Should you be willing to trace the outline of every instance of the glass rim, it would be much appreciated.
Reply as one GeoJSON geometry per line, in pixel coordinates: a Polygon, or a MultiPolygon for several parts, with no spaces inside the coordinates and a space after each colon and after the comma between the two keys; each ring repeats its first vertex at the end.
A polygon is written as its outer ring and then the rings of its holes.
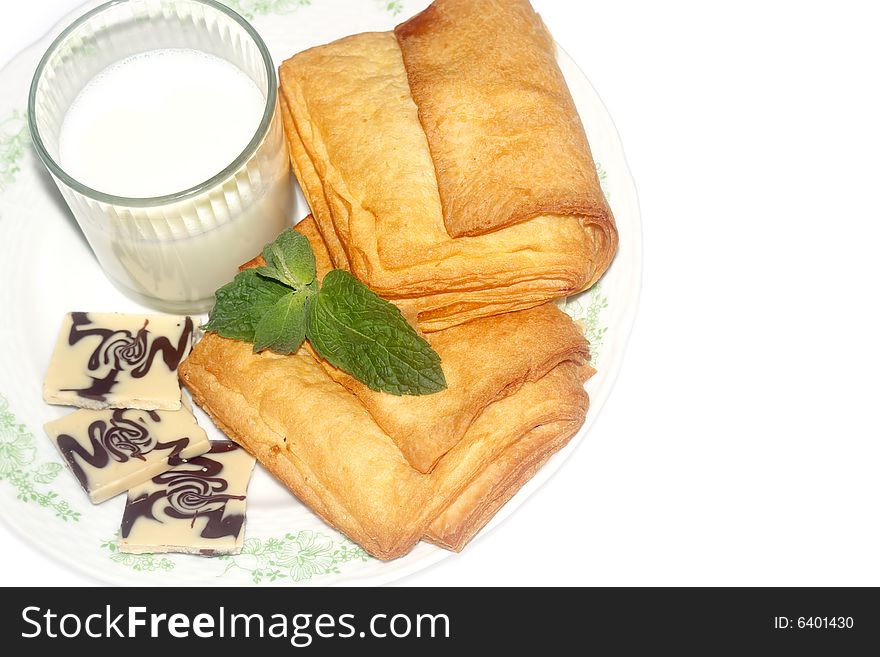
{"type": "Polygon", "coordinates": [[[265,43],[256,30],[246,19],[229,7],[214,0],[187,0],[194,3],[208,6],[228,16],[242,27],[257,46],[267,72],[268,87],[263,115],[254,135],[238,156],[218,173],[204,181],[180,191],[158,196],[144,197],[130,197],[111,194],[92,188],[73,177],[51,156],[46,148],[37,126],[35,105],[37,90],[45,68],[52,56],[75,30],[96,16],[115,6],[128,3],[134,0],[110,0],[85,13],[70,24],[53,40],[40,60],[31,82],[28,99],[28,119],[29,131],[39,157],[53,175],[82,195],[104,203],[118,206],[144,208],[171,204],[197,196],[227,180],[253,156],[269,131],[275,112],[277,100],[277,77],[273,61],[265,43]]]}

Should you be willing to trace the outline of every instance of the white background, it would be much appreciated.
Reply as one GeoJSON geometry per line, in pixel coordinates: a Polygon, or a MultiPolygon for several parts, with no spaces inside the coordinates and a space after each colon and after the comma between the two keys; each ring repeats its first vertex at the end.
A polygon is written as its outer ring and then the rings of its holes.
{"type": "MultiPolygon", "coordinates": [[[[592,81],[616,122],[640,196],[645,250],[643,295],[626,360],[615,389],[591,432],[558,474],[507,521],[458,555],[405,580],[403,584],[764,585],[880,585],[880,443],[880,322],[878,316],[880,273],[880,44],[877,14],[868,2],[607,2],[532,0],[552,32],[592,81]]],[[[80,0],[1,1],[0,65],[41,36],[80,0]]],[[[91,581],[54,563],[0,525],[0,583],[7,585],[83,584],[91,581]]]]}

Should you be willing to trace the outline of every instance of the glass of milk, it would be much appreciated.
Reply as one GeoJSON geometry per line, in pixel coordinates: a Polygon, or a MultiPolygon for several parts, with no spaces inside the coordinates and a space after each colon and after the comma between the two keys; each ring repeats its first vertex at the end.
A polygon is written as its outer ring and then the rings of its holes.
{"type": "Polygon", "coordinates": [[[49,170],[109,279],[129,296],[145,304],[171,312],[201,312],[213,306],[215,290],[232,279],[239,264],[249,260],[291,223],[293,198],[289,161],[277,104],[277,79],[270,53],[252,26],[232,10],[212,0],[115,0],[86,13],[57,37],[39,64],[29,94],[29,122],[35,148],[49,170]]]}

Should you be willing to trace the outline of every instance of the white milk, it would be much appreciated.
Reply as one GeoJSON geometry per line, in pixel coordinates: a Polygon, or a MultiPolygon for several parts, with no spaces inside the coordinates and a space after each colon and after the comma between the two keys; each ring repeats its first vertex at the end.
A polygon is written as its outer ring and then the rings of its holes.
{"type": "MultiPolygon", "coordinates": [[[[251,78],[228,61],[192,49],[154,50],[124,59],[101,72],[84,87],[65,114],[59,139],[60,165],[74,178],[97,191],[118,196],[148,198],[177,193],[205,182],[235,161],[255,135],[265,109],[266,99],[251,78]]],[[[234,277],[237,265],[252,258],[289,223],[292,201],[288,156],[277,112],[259,150],[235,175],[198,196],[169,204],[149,207],[107,205],[68,193],[64,195],[77,216],[90,218],[80,222],[93,250],[113,282],[153,306],[172,311],[203,311],[212,305],[214,291],[234,277]]]]}
{"type": "Polygon", "coordinates": [[[251,78],[230,62],[209,54],[187,49],[168,49],[151,51],[129,57],[107,68],[86,85],[65,115],[59,139],[60,164],[72,176],[93,189],[113,195],[140,198],[167,195],[198,185],[220,172],[242,152],[257,130],[265,107],[265,98],[251,78]]]}

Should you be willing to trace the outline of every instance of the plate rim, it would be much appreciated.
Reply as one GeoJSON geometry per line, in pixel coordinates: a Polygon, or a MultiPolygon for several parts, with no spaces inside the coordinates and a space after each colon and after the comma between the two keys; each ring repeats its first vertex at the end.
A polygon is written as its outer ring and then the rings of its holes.
{"type": "MultiPolygon", "coordinates": [[[[564,57],[587,85],[604,114],[609,130],[603,130],[603,138],[610,143],[616,158],[614,167],[625,187],[629,230],[632,234],[628,246],[632,251],[629,273],[630,279],[628,300],[622,312],[615,340],[620,345],[616,359],[607,369],[610,376],[604,379],[602,404],[594,411],[593,398],[587,420],[568,445],[554,455],[508,502],[504,504],[475,538],[474,543],[490,534],[552,478],[583,442],[600,416],[607,399],[613,392],[625,361],[628,347],[640,304],[643,281],[643,227],[638,193],[618,129],[606,105],[583,70],[561,45],[556,43],[560,59],[564,57]]],[[[176,583],[159,577],[149,583],[136,580],[122,582],[94,564],[78,560],[72,553],[32,538],[18,518],[22,514],[10,511],[16,505],[0,504],[0,520],[23,542],[52,560],[62,563],[93,580],[93,584],[152,586],[170,586],[176,583]]],[[[325,581],[285,582],[287,586],[378,586],[392,583],[429,568],[457,553],[437,548],[390,571],[325,581]]],[[[35,50],[44,49],[66,25],[90,9],[103,4],[105,0],[88,0],[63,16],[42,36],[15,54],[0,70],[0,87],[9,73],[35,50]]],[[[192,585],[206,586],[255,585],[248,582],[223,581],[218,577],[218,582],[204,581],[192,585]]]]}

